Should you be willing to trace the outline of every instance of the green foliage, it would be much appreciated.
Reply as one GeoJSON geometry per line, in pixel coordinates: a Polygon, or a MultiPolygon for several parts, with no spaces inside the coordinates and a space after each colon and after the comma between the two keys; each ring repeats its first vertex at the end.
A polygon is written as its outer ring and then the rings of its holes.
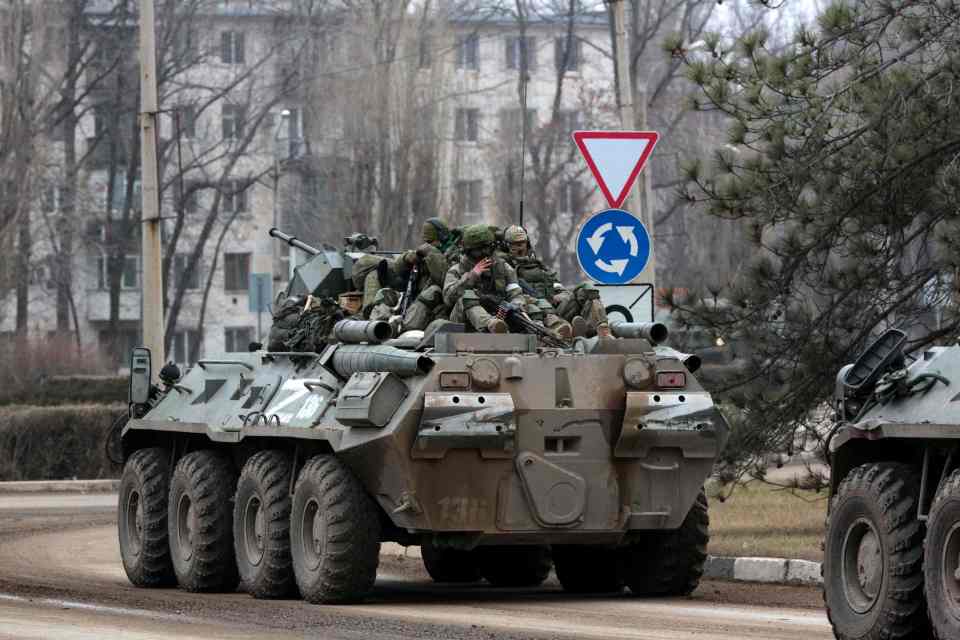
{"type": "Polygon", "coordinates": [[[104,439],[108,429],[115,419],[126,411],[125,405],[65,405],[54,407],[13,406],[0,408],[0,481],[73,479],[92,479],[116,477],[119,471],[105,456],[104,439]]]}
{"type": "Polygon", "coordinates": [[[703,204],[707,215],[742,220],[758,248],[755,257],[720,295],[728,305],[706,304],[701,292],[671,303],[678,317],[750,346],[749,365],[738,379],[715,391],[737,400],[750,419],[738,419],[737,434],[725,460],[735,469],[746,470],[772,448],[792,446],[799,434],[821,438],[824,421],[810,416],[830,398],[837,370],[858,355],[870,338],[891,325],[909,329],[914,348],[955,338],[960,331],[955,275],[960,264],[960,118],[960,12],[957,1],[925,0],[903,3],[852,0],[832,3],[813,24],[799,29],[787,50],[769,51],[764,33],[746,35],[731,47],[718,42],[712,49],[734,52],[722,57],[688,55],[688,77],[698,85],[696,98],[703,110],[719,110],[730,117],[728,140],[738,151],[717,150],[709,167],[685,163],[683,197],[703,204]]]}

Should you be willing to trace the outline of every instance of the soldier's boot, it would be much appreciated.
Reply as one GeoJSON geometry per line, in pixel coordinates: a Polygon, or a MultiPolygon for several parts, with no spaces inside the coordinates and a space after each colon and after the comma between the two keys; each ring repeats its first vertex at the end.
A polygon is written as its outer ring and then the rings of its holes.
{"type": "Polygon", "coordinates": [[[489,333],[496,334],[501,334],[508,333],[508,327],[505,321],[498,318],[492,318],[487,324],[486,328],[489,333]]]}
{"type": "Polygon", "coordinates": [[[477,304],[463,310],[468,325],[475,331],[486,331],[502,333],[506,331],[506,326],[501,319],[500,322],[505,331],[491,331],[491,327],[500,327],[493,322],[499,319],[492,316],[481,305],[477,304]]]}
{"type": "Polygon", "coordinates": [[[374,302],[369,314],[368,319],[372,321],[389,321],[399,301],[399,295],[394,289],[386,288],[382,288],[375,293],[374,302]]]}
{"type": "Polygon", "coordinates": [[[608,338],[612,337],[611,330],[608,323],[604,322],[597,326],[597,336],[601,338],[608,338]]]}
{"type": "Polygon", "coordinates": [[[562,339],[568,340],[573,337],[573,333],[572,326],[567,322],[555,314],[549,313],[545,315],[546,326],[559,335],[562,339]]]}
{"type": "Polygon", "coordinates": [[[583,337],[587,335],[588,327],[586,320],[581,315],[577,315],[572,318],[570,323],[574,337],[583,337]]]}

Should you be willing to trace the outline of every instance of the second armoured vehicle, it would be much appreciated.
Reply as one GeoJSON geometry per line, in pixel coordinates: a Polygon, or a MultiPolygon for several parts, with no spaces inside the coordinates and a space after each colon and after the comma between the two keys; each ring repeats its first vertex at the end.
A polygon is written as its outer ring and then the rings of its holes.
{"type": "MultiPolygon", "coordinates": [[[[182,377],[164,370],[162,388],[152,385],[150,354],[141,348],[134,353],[131,377],[131,416],[122,433],[124,465],[119,498],[119,536],[123,564],[130,581],[139,586],[178,584],[190,591],[232,590],[239,582],[255,597],[281,597],[297,589],[306,600],[319,603],[354,601],[373,587],[381,541],[421,546],[426,570],[438,581],[460,582],[484,579],[495,586],[539,585],[553,566],[564,589],[577,592],[630,591],[638,596],[689,594],[702,576],[708,538],[707,505],[702,486],[727,438],[727,424],[677,352],[656,343],[666,338],[664,325],[615,324],[612,338],[579,339],[568,348],[540,346],[535,335],[465,333],[461,327],[424,338],[390,340],[387,324],[346,320],[336,326],[334,339],[319,353],[254,351],[201,360],[182,377]]],[[[313,294],[331,296],[348,275],[350,256],[323,250],[300,268],[293,285],[313,294]]]]}
{"type": "Polygon", "coordinates": [[[904,351],[907,335],[893,328],[878,338],[855,363],[842,368],[838,376],[835,397],[836,425],[829,443],[832,493],[827,527],[823,570],[825,601],[836,638],[843,640],[864,639],[934,638],[946,640],[960,639],[960,404],[960,346],[932,347],[910,358],[904,351]]]}

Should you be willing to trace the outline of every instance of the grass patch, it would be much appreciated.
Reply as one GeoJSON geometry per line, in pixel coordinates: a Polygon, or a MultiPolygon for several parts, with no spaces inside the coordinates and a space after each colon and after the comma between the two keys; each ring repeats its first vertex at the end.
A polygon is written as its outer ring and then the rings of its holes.
{"type": "Polygon", "coordinates": [[[821,545],[827,506],[827,492],[784,490],[765,483],[753,481],[737,489],[732,496],[722,503],[710,492],[711,537],[709,551],[712,555],[796,558],[818,561],[822,560],[821,545]]]}

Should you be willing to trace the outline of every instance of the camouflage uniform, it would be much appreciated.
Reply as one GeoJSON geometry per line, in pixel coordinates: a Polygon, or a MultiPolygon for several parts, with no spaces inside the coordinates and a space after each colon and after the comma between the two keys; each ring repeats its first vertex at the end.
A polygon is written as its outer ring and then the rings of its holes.
{"type": "Polygon", "coordinates": [[[609,325],[607,315],[601,300],[599,290],[591,283],[582,283],[571,290],[563,289],[555,295],[554,300],[559,315],[572,322],[578,317],[584,319],[589,330],[602,336],[609,337],[609,325]]]}
{"type": "Polygon", "coordinates": [[[320,352],[332,338],[333,325],[347,316],[334,299],[294,296],[279,300],[276,304],[268,340],[268,351],[309,352],[320,352]]]}
{"type": "Polygon", "coordinates": [[[410,278],[413,263],[419,265],[418,274],[414,296],[408,305],[401,324],[403,330],[424,330],[431,321],[444,313],[443,287],[448,265],[447,260],[440,248],[445,242],[449,233],[444,222],[437,218],[431,218],[424,222],[422,229],[423,244],[414,251],[407,251],[397,257],[394,263],[394,271],[403,282],[410,278]]]}
{"type": "Polygon", "coordinates": [[[389,286],[393,280],[392,266],[390,261],[379,255],[365,254],[354,261],[351,276],[354,288],[363,292],[363,318],[373,320],[389,320],[393,309],[399,301],[399,295],[389,286]]]}
{"type": "Polygon", "coordinates": [[[527,311],[531,318],[537,319],[534,314],[539,314],[544,325],[568,339],[573,333],[570,323],[572,317],[567,319],[560,316],[551,302],[563,288],[557,278],[556,272],[549,270],[542,261],[529,253],[529,239],[526,231],[521,227],[514,225],[504,231],[504,240],[510,253],[504,256],[515,270],[518,278],[522,284],[527,301],[527,311]],[[511,249],[511,245],[518,245],[523,243],[523,252],[511,249]]]}
{"type": "Polygon", "coordinates": [[[443,292],[445,303],[452,308],[450,319],[455,322],[463,322],[476,331],[507,332],[505,322],[494,317],[488,309],[502,301],[519,301],[522,293],[514,271],[506,261],[494,255],[494,235],[486,225],[472,225],[464,230],[463,243],[464,256],[447,271],[443,292]],[[493,261],[488,271],[478,276],[471,271],[479,261],[490,257],[493,261]]]}

